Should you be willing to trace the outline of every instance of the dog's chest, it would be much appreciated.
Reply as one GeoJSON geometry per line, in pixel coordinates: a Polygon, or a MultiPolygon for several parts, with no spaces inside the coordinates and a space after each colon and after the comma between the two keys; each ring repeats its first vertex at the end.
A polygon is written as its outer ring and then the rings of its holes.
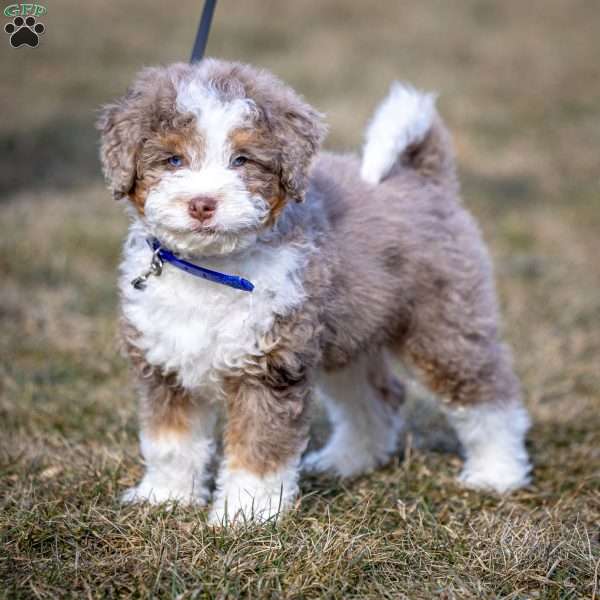
{"type": "Polygon", "coordinates": [[[255,292],[248,293],[203,280],[181,271],[170,265],[165,265],[161,277],[151,277],[145,290],[135,290],[129,282],[147,267],[150,259],[150,251],[145,244],[129,240],[126,245],[120,284],[124,317],[140,334],[135,343],[144,352],[146,360],[168,372],[176,372],[180,383],[188,389],[207,389],[218,384],[220,373],[243,366],[245,362],[260,354],[261,339],[272,327],[276,317],[285,315],[303,301],[304,293],[299,272],[303,261],[302,252],[293,247],[260,248],[237,259],[202,262],[203,266],[216,270],[243,275],[255,284],[255,292]]]}

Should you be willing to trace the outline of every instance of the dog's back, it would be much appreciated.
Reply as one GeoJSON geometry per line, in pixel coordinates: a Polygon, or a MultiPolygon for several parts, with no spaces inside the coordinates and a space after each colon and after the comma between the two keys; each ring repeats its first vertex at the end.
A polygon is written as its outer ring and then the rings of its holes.
{"type": "Polygon", "coordinates": [[[326,355],[346,358],[373,342],[375,338],[385,344],[399,344],[416,320],[420,318],[421,306],[443,314],[449,295],[477,292],[485,315],[495,311],[493,290],[489,285],[489,261],[476,224],[460,202],[451,145],[448,134],[434,107],[432,96],[395,83],[368,128],[362,161],[357,156],[320,153],[312,172],[308,201],[320,203],[331,228],[323,240],[325,250],[320,256],[330,257],[328,267],[335,285],[335,294],[329,294],[323,305],[323,319],[326,325],[326,355]]]}

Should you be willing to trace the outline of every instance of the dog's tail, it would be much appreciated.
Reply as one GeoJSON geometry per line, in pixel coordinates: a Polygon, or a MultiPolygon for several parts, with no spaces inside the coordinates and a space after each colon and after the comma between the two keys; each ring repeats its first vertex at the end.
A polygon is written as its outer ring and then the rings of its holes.
{"type": "Polygon", "coordinates": [[[449,136],[435,108],[435,98],[433,94],[421,92],[409,85],[394,81],[388,95],[377,109],[366,131],[366,140],[363,151],[361,170],[362,179],[373,184],[379,183],[392,173],[394,167],[400,163],[415,169],[425,175],[441,182],[455,184],[454,159],[449,136]]]}

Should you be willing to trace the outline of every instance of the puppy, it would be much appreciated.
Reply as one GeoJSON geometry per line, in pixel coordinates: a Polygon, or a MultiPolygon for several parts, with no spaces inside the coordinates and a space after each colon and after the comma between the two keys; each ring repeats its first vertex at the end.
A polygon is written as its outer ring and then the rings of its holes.
{"type": "Polygon", "coordinates": [[[389,355],[411,365],[429,387],[442,398],[464,450],[465,462],[460,478],[466,486],[504,492],[528,484],[530,467],[524,441],[529,422],[507,347],[499,340],[497,307],[491,265],[476,223],[461,204],[449,138],[434,106],[433,97],[396,82],[368,126],[362,158],[318,152],[326,131],[322,116],[273,75],[247,65],[208,59],[194,65],[181,64],[143,70],[124,97],[103,109],[100,121],[102,167],[114,197],[125,200],[131,221],[120,270],[123,339],[140,387],[141,451],[147,467],[142,481],[123,495],[124,502],[209,503],[211,492],[210,472],[223,428],[222,452],[209,520],[217,525],[242,519],[269,520],[292,506],[297,495],[299,467],[349,478],[383,465],[397,450],[403,389],[388,365],[389,355]],[[220,273],[243,277],[255,287],[251,292],[208,281],[167,263],[149,273],[148,266],[159,247],[192,264],[220,273]],[[334,429],[325,446],[302,457],[307,445],[311,402],[316,393],[323,398],[334,429]]]}

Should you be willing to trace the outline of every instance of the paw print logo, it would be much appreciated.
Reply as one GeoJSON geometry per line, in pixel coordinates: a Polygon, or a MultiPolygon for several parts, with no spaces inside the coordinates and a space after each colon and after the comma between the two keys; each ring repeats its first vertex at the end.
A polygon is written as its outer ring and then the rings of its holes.
{"type": "Polygon", "coordinates": [[[11,23],[7,23],[4,29],[6,33],[10,35],[10,44],[15,48],[25,45],[29,46],[33,48],[37,47],[39,43],[39,35],[43,34],[45,30],[45,26],[41,23],[36,23],[35,17],[31,16],[24,19],[20,16],[16,16],[11,23]]]}

